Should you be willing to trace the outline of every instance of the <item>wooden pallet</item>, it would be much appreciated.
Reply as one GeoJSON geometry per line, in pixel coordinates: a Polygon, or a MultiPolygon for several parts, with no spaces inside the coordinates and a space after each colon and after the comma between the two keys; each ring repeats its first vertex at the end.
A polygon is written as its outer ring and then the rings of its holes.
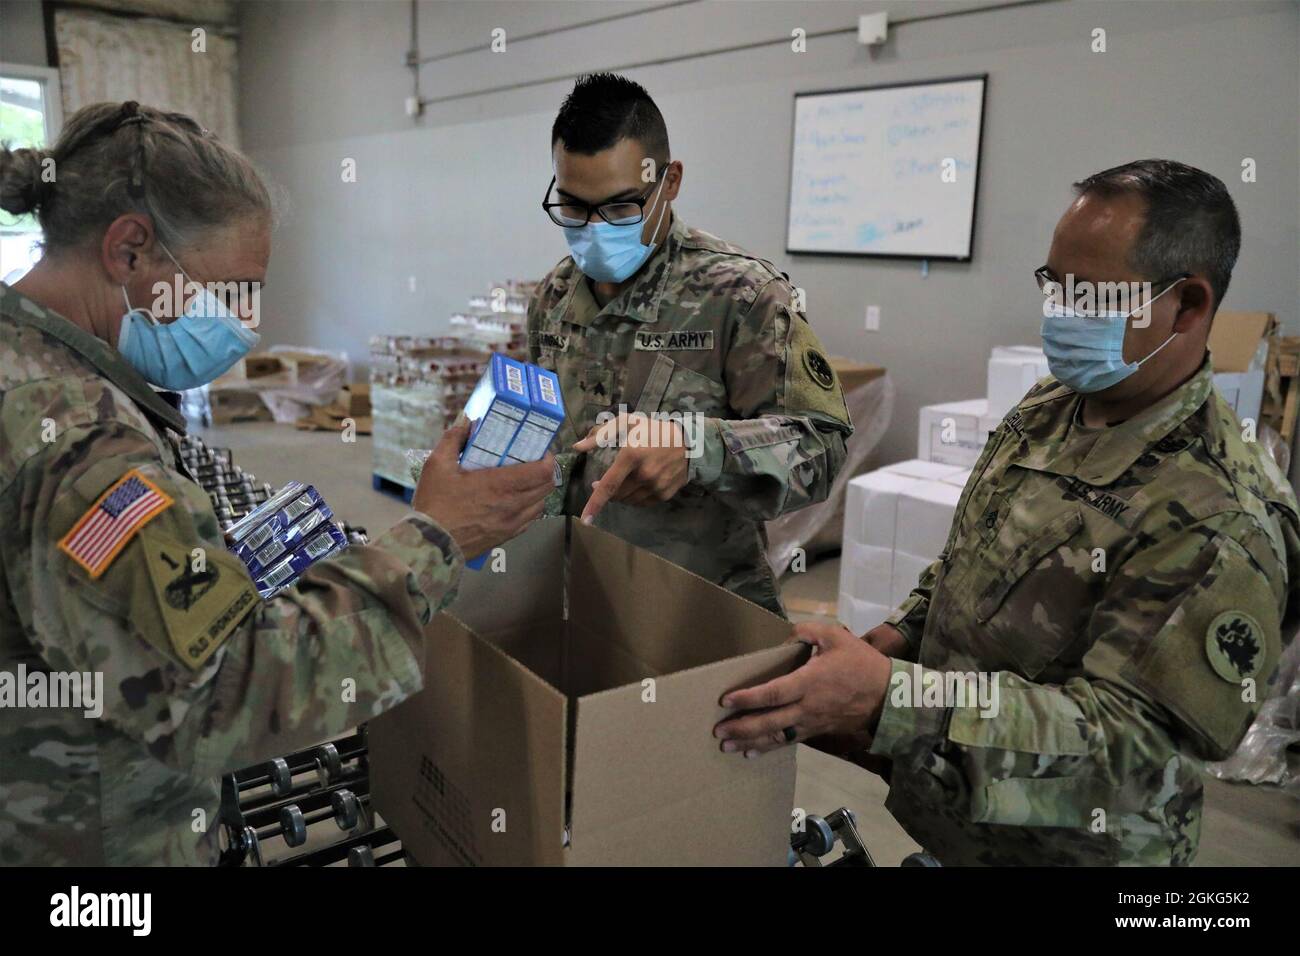
{"type": "Polygon", "coordinates": [[[1269,371],[1265,386],[1265,392],[1261,420],[1275,429],[1289,447],[1292,443],[1300,407],[1300,337],[1276,337],[1270,342],[1269,371]]]}
{"type": "Polygon", "coordinates": [[[379,473],[372,473],[372,488],[377,491],[400,498],[409,505],[413,499],[414,489],[379,473]]]}

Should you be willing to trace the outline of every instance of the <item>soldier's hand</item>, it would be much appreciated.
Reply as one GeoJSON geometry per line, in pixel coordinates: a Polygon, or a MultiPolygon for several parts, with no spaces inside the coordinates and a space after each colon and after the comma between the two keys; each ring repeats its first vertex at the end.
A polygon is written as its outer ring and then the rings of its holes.
{"type": "Polygon", "coordinates": [[[798,670],[751,688],[730,692],[721,698],[722,707],[748,713],[732,716],[716,725],[713,732],[724,752],[744,753],[748,757],[792,743],[827,734],[851,734],[874,730],[881,711],[891,671],[889,658],[841,626],[810,622],[796,625],[791,640],[811,644],[814,655],[798,670]]]}
{"type": "Polygon", "coordinates": [[[592,494],[580,517],[589,524],[610,500],[637,506],[646,506],[670,500],[687,484],[689,473],[686,438],[680,426],[673,422],[654,418],[638,412],[624,414],[592,428],[587,435],[572,447],[579,452],[589,452],[597,448],[616,447],[620,449],[611,466],[593,485],[592,494]]]}
{"type": "Polygon", "coordinates": [[[542,514],[544,498],[554,489],[554,457],[549,455],[537,462],[467,472],[459,466],[458,458],[470,433],[470,423],[465,422],[448,429],[424,465],[412,501],[412,507],[433,519],[450,534],[466,558],[477,556],[521,533],[530,523],[542,514]]]}
{"type": "Polygon", "coordinates": [[[862,639],[888,657],[893,658],[901,658],[909,651],[909,645],[907,640],[899,629],[887,623],[881,623],[866,633],[862,639]]]}

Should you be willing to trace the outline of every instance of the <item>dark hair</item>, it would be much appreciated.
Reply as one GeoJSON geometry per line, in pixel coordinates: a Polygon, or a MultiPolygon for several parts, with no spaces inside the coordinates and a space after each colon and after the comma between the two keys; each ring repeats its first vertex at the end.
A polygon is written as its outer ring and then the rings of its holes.
{"type": "Polygon", "coordinates": [[[1108,196],[1127,194],[1140,196],[1146,203],[1145,223],[1131,253],[1129,265],[1153,281],[1187,272],[1206,276],[1213,290],[1216,310],[1225,295],[1240,248],[1241,234],[1237,209],[1223,182],[1209,173],[1175,161],[1148,158],[1104,170],[1073,184],[1078,193],[1108,196]]]}
{"type": "Polygon", "coordinates": [[[263,181],[247,157],[216,139],[187,116],[129,102],[88,104],[68,118],[56,142],[48,149],[9,149],[0,143],[0,208],[17,215],[36,211],[47,251],[69,248],[103,232],[118,216],[131,211],[149,215],[159,236],[176,250],[193,244],[206,230],[231,223],[243,215],[258,214],[273,218],[272,200],[263,181]]]}
{"type": "Polygon", "coordinates": [[[667,129],[661,113],[645,89],[636,82],[612,73],[593,73],[579,78],[561,106],[552,128],[552,148],[558,140],[568,151],[591,155],[610,148],[625,138],[636,139],[659,167],[670,159],[667,129]]]}

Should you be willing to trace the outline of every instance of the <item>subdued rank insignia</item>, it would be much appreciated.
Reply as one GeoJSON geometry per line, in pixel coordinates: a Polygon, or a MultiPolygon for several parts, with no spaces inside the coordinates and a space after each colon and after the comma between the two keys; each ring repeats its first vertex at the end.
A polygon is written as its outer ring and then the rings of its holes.
{"type": "Polygon", "coordinates": [[[714,346],[714,334],[712,330],[686,331],[670,332],[635,332],[635,349],[642,351],[699,350],[712,350],[714,346]]]}
{"type": "Polygon", "coordinates": [[[1240,611],[1230,610],[1217,615],[1208,627],[1206,637],[1206,654],[1215,672],[1226,681],[1236,684],[1257,674],[1263,662],[1264,646],[1262,629],[1252,616],[1240,611]]]}
{"type": "Polygon", "coordinates": [[[207,554],[204,561],[196,563],[186,545],[159,534],[148,533],[142,537],[149,574],[158,603],[158,607],[176,656],[187,666],[196,669],[202,666],[230,635],[242,620],[258,603],[258,595],[248,578],[238,568],[222,562],[230,560],[224,551],[217,549],[207,554]]]}
{"type": "Polygon", "coordinates": [[[818,351],[814,349],[806,349],[803,355],[803,359],[805,367],[814,382],[826,390],[831,390],[835,385],[834,373],[827,359],[818,351]]]}
{"type": "Polygon", "coordinates": [[[1166,436],[1154,445],[1155,450],[1163,454],[1173,454],[1181,451],[1192,443],[1189,439],[1176,436],[1166,436]]]}

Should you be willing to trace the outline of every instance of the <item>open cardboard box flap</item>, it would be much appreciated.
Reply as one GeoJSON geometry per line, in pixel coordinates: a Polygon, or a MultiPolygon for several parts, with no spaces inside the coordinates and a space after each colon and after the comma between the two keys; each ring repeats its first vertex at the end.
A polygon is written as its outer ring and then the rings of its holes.
{"type": "Polygon", "coordinates": [[[1238,373],[1248,371],[1262,339],[1275,333],[1277,324],[1274,314],[1267,312],[1237,312],[1220,310],[1214,318],[1208,339],[1213,369],[1217,373],[1238,373]]]}
{"type": "Polygon", "coordinates": [[[794,780],[794,748],[787,748],[754,761],[721,753],[709,730],[725,714],[717,701],[726,691],[786,673],[807,656],[802,645],[783,645],[790,625],[774,615],[604,531],[567,519],[543,519],[505,547],[505,570],[466,572],[457,602],[426,630],[425,690],[369,725],[374,803],[414,857],[424,864],[781,864],[785,859],[794,780]],[[571,846],[561,845],[567,823],[571,846]]]}

